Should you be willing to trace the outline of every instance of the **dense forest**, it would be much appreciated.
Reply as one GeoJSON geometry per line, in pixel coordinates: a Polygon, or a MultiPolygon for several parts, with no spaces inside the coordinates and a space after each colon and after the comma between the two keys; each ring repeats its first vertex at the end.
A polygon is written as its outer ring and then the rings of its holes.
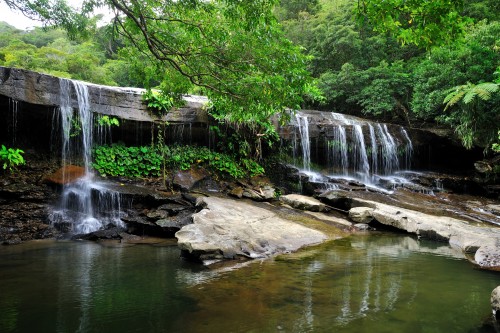
{"type": "MultiPolygon", "coordinates": [[[[272,16],[266,18],[262,28],[238,26],[258,20],[247,18],[241,25],[237,19],[243,9],[230,9],[228,19],[216,23],[226,28],[216,31],[210,24],[210,11],[206,16],[198,9],[195,15],[184,8],[177,13],[186,21],[206,23],[209,28],[175,28],[170,41],[179,54],[157,55],[149,42],[168,48],[167,41],[151,35],[151,39],[139,37],[140,24],[133,29],[122,22],[101,26],[97,16],[86,22],[86,34],[76,34],[70,29],[51,28],[22,31],[0,22],[0,65],[23,68],[69,78],[109,85],[159,88],[167,94],[190,93],[206,94],[214,100],[213,114],[221,119],[244,122],[258,122],[253,132],[268,133],[266,118],[283,109],[276,101],[286,101],[291,108],[315,108],[397,122],[414,127],[437,124],[453,128],[465,147],[479,146],[490,152],[498,149],[500,116],[500,95],[498,88],[500,81],[500,3],[494,0],[433,1],[433,8],[424,8],[427,2],[409,1],[409,8],[397,7],[398,0],[386,1],[373,8],[377,1],[320,0],[282,0],[270,9],[272,16]],[[182,58],[194,48],[199,45],[198,58],[182,58]],[[438,20],[437,24],[418,25],[416,20],[426,16],[428,21],[438,20]],[[225,54],[220,53],[219,39],[224,40],[225,54]],[[234,101],[240,102],[248,95],[251,101],[234,106],[234,101]],[[234,119],[221,109],[231,109],[234,119]],[[208,74],[200,74],[208,67],[208,74]]],[[[249,12],[256,9],[244,8],[249,12]]]]}

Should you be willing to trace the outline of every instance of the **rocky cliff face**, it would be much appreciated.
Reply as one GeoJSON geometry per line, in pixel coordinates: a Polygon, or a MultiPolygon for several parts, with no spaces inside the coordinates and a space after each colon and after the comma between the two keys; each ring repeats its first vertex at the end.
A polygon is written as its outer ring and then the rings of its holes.
{"type": "MultiPolygon", "coordinates": [[[[142,101],[142,95],[145,89],[103,86],[87,83],[91,110],[96,113],[118,117],[122,119],[149,122],[160,120],[177,123],[208,123],[207,113],[203,111],[203,106],[207,101],[206,97],[188,95],[184,98],[186,103],[184,107],[172,110],[162,119],[152,116],[142,101]]],[[[60,78],[23,69],[0,67],[0,94],[10,98],[14,100],[42,106],[57,107],[60,102],[60,78]]],[[[72,100],[77,108],[76,97],[72,100]]]]}

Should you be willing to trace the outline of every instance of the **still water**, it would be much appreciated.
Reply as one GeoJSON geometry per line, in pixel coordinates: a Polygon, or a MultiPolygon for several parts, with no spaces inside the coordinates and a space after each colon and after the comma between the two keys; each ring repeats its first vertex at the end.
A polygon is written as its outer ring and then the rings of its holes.
{"type": "Polygon", "coordinates": [[[458,253],[444,244],[421,241],[402,235],[377,234],[369,236],[355,236],[270,260],[252,262],[236,269],[220,268],[211,270],[181,260],[176,244],[122,246],[116,243],[101,244],[82,242],[33,242],[21,245],[0,247],[0,332],[283,332],[495,332],[493,327],[485,323],[490,317],[489,296],[493,288],[500,284],[500,274],[477,270],[458,253]]]}

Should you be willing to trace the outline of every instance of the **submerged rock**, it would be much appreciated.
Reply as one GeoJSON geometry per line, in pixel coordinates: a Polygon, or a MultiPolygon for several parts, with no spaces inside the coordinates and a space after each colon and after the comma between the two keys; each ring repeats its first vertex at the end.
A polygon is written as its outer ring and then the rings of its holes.
{"type": "Polygon", "coordinates": [[[280,253],[295,251],[302,247],[320,243],[328,239],[324,233],[281,218],[272,211],[243,202],[229,199],[224,199],[213,197],[200,197],[197,204],[205,208],[193,216],[193,224],[185,226],[175,234],[178,240],[178,245],[185,257],[206,262],[212,260],[233,259],[238,257],[257,258],[264,258],[280,253]]]}

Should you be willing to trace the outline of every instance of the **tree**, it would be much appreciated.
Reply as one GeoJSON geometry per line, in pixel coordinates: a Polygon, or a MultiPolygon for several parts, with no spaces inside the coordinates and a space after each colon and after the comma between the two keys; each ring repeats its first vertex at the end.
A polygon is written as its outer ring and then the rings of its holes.
{"type": "Polygon", "coordinates": [[[455,130],[459,135],[464,146],[469,149],[479,140],[487,140],[487,142],[479,142],[488,147],[496,137],[500,120],[498,103],[494,103],[485,107],[483,103],[489,101],[494,93],[498,92],[500,84],[492,82],[486,82],[478,84],[473,84],[467,81],[467,84],[454,87],[449,90],[449,94],[445,97],[444,102],[446,104],[445,111],[449,109],[456,109],[449,115],[444,117],[444,120],[455,125],[455,130]]]}
{"type": "Polygon", "coordinates": [[[270,128],[269,119],[271,115],[285,111],[287,107],[298,108],[311,86],[311,81],[307,68],[308,59],[299,48],[285,38],[273,14],[273,8],[278,0],[257,0],[251,1],[229,0],[169,0],[165,1],[147,0],[88,0],[83,3],[81,15],[77,15],[61,0],[55,2],[23,0],[4,0],[11,6],[30,16],[37,15],[47,23],[61,25],[73,33],[85,20],[86,15],[95,7],[107,6],[116,12],[114,23],[117,32],[139,53],[149,60],[141,66],[155,68],[147,71],[154,77],[147,79],[151,82],[164,82],[164,88],[172,78],[166,77],[166,73],[175,76],[174,81],[180,81],[179,75],[187,82],[202,89],[211,99],[213,114],[219,120],[248,125],[254,136],[266,135],[270,128]]]}
{"type": "Polygon", "coordinates": [[[463,7],[463,0],[358,0],[358,13],[360,21],[367,21],[373,26],[376,31],[383,33],[389,33],[397,37],[400,42],[404,44],[410,43],[428,49],[433,46],[444,44],[453,41],[462,36],[468,23],[472,22],[468,18],[461,15],[463,7]]]}

